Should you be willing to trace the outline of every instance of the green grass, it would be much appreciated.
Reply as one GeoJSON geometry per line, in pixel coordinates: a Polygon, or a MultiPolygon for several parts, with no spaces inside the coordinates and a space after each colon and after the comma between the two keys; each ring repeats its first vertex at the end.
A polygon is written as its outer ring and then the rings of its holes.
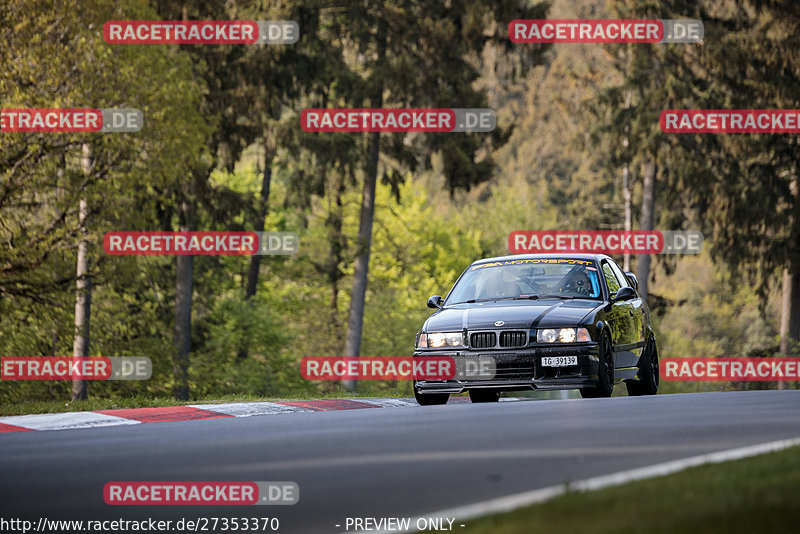
{"type": "Polygon", "coordinates": [[[457,529],[464,534],[553,534],[557,533],[608,534],[640,533],[645,534],[713,534],[800,533],[800,447],[794,447],[787,450],[720,464],[700,466],[670,475],[592,492],[569,493],[544,503],[511,512],[463,522],[467,527],[457,529]]]}
{"type": "Polygon", "coordinates": [[[263,397],[255,395],[229,395],[194,398],[188,401],[178,401],[171,397],[136,396],[115,398],[91,398],[85,401],[24,401],[0,405],[0,416],[87,411],[114,409],[156,407],[173,406],[191,404],[210,404],[240,402],[248,402],[292,400],[333,399],[352,399],[376,397],[380,398],[391,397],[407,397],[409,393],[398,390],[364,391],[352,393],[343,390],[338,392],[328,393],[290,394],[285,396],[263,397]]]}

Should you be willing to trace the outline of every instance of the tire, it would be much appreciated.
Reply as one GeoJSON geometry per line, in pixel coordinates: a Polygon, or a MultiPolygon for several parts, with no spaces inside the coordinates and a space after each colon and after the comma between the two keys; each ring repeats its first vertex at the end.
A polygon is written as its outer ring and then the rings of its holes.
{"type": "Polygon", "coordinates": [[[641,358],[639,366],[639,380],[633,381],[626,381],[626,386],[629,396],[653,395],[657,394],[660,380],[659,373],[658,353],[655,339],[651,337],[641,358]]]}
{"type": "Polygon", "coordinates": [[[450,394],[448,393],[425,394],[418,392],[416,385],[415,383],[413,389],[415,398],[419,405],[424,406],[439,405],[443,405],[448,402],[450,394]]]}
{"type": "Polygon", "coordinates": [[[500,396],[499,392],[491,390],[483,390],[480,389],[476,390],[469,390],[469,396],[472,403],[485,403],[498,402],[500,396]]]}
{"type": "Polygon", "coordinates": [[[613,349],[610,336],[606,330],[601,334],[601,340],[599,353],[598,374],[598,385],[595,387],[583,388],[579,390],[583,398],[590,398],[609,397],[612,395],[614,386],[614,374],[613,349]]]}

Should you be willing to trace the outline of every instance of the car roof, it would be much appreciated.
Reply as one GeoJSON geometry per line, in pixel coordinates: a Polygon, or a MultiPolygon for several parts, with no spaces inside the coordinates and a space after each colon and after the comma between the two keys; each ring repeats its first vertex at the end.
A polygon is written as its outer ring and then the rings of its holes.
{"type": "Polygon", "coordinates": [[[577,259],[590,260],[599,262],[604,259],[611,259],[608,255],[595,253],[593,254],[574,254],[542,253],[544,254],[517,254],[502,256],[481,259],[474,262],[471,265],[481,264],[490,262],[529,259],[559,258],[570,259],[577,259]]]}

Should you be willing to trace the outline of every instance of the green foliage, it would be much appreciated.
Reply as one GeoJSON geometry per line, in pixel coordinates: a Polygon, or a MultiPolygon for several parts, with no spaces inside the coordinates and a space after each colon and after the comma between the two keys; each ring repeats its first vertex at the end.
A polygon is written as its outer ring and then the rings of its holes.
{"type": "Polygon", "coordinates": [[[428,202],[424,193],[412,179],[400,187],[400,203],[392,203],[390,188],[383,186],[378,188],[376,217],[370,271],[370,282],[367,299],[362,354],[373,356],[408,356],[412,353],[416,333],[431,311],[424,305],[429,297],[435,294],[446,295],[454,281],[474,258],[480,255],[480,228],[456,225],[434,209],[428,202]]]}
{"type": "Polygon", "coordinates": [[[275,319],[269,303],[262,298],[256,297],[244,301],[240,290],[232,290],[226,295],[219,296],[209,314],[204,320],[195,326],[198,349],[193,356],[190,369],[192,388],[196,395],[247,393],[258,395],[272,395],[301,386],[290,361],[285,361],[277,352],[276,348],[286,343],[288,334],[275,319]],[[237,359],[237,352],[247,340],[250,351],[247,359],[237,359]]]}
{"type": "MultiPolygon", "coordinates": [[[[380,88],[384,106],[496,108],[499,127],[495,134],[383,135],[362,349],[364,355],[408,356],[416,333],[428,314],[427,297],[446,293],[462,270],[478,257],[507,254],[507,235],[514,230],[621,228],[621,165],[630,164],[636,214],[642,162],[654,156],[658,160],[657,217],[668,229],[696,225],[705,230],[712,254],[660,264],[651,292],[661,298],[654,316],[662,356],[743,356],[775,352],[777,325],[776,272],[797,250],[790,180],[796,164],[796,139],[791,136],[663,136],[657,129],[658,112],[666,107],[799,108],[796,78],[798,18],[795,6],[753,0],[746,8],[710,0],[702,2],[552,2],[551,18],[703,18],[707,40],[701,45],[512,45],[505,34],[509,19],[545,17],[542,3],[402,0],[381,3],[345,2],[333,9],[308,1],[201,4],[187,7],[187,17],[211,19],[298,20],[303,36],[294,46],[108,46],[101,37],[105,20],[183,18],[183,2],[146,2],[11,0],[0,5],[0,91],[3,107],[137,107],[144,111],[145,129],[137,134],[0,134],[0,355],[67,355],[72,353],[78,198],[88,199],[92,284],[91,355],[151,357],[155,369],[151,381],[91,383],[90,396],[160,403],[172,391],[175,307],[175,258],[154,256],[105,256],[101,237],[109,230],[176,230],[179,198],[193,202],[194,227],[201,230],[250,230],[258,223],[263,165],[270,165],[272,180],[265,230],[299,231],[301,251],[294,257],[263,257],[256,297],[243,298],[249,258],[237,256],[195,257],[189,379],[193,398],[338,394],[338,383],[306,383],[298,372],[302,357],[343,354],[368,135],[310,134],[299,129],[298,111],[306,107],[371,106],[380,88]],[[87,176],[80,167],[81,145],[91,145],[97,164],[87,176]],[[743,284],[737,273],[750,270],[759,283],[743,284]],[[379,62],[380,27],[385,29],[386,56],[379,62]]],[[[2,382],[0,403],[67,398],[69,383],[2,382]]],[[[362,383],[373,392],[410,393],[409,384],[362,383]]],[[[693,387],[664,384],[665,391],[684,391],[693,387]]]]}
{"type": "Polygon", "coordinates": [[[662,328],[669,324],[669,329],[660,339],[660,354],[665,357],[695,356],[718,357],[747,356],[776,344],[777,329],[776,312],[778,296],[774,293],[767,309],[760,309],[758,298],[752,286],[735,282],[729,274],[715,269],[706,254],[699,257],[689,257],[680,262],[675,272],[662,280],[660,296],[673,303],[660,318],[662,328]]]}

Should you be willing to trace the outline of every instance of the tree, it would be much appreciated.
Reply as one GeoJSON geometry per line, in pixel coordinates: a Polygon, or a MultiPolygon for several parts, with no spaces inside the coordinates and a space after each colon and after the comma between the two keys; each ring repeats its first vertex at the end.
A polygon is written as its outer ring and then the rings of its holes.
{"type": "MultiPolygon", "coordinates": [[[[196,110],[201,87],[190,78],[186,58],[162,47],[112,47],[103,41],[102,28],[104,21],[123,18],[140,19],[154,18],[145,1],[118,7],[114,2],[97,2],[90,6],[80,2],[52,2],[48,0],[16,0],[0,8],[3,57],[9,58],[9,68],[0,73],[0,91],[9,96],[3,107],[137,107],[145,113],[145,131],[140,134],[71,133],[4,133],[0,152],[0,210],[3,241],[8,244],[0,254],[0,292],[14,302],[0,302],[1,306],[30,313],[32,307],[41,313],[47,336],[55,350],[57,329],[47,319],[65,305],[68,285],[77,280],[78,292],[72,295],[76,313],[70,329],[74,355],[89,355],[90,321],[89,317],[90,292],[104,283],[106,275],[115,268],[102,258],[92,261],[90,243],[122,221],[136,226],[145,224],[146,215],[153,206],[152,189],[174,184],[191,161],[200,154],[205,127],[196,110]],[[150,83],[141,84],[141,73],[148,73],[150,83]]],[[[86,398],[85,381],[77,381],[73,397],[86,398]]]]}
{"type": "MultiPolygon", "coordinates": [[[[690,5],[675,1],[662,6],[637,6],[622,0],[611,4],[619,16],[638,18],[672,18],[676,15],[704,20],[705,38],[701,45],[636,45],[620,67],[627,81],[603,95],[607,113],[607,135],[619,137],[629,130],[636,161],[656,164],[656,191],[661,191],[670,216],[661,219],[675,223],[690,217],[703,227],[713,258],[752,281],[763,299],[779,271],[783,288],[781,315],[781,352],[788,355],[800,336],[800,254],[796,245],[800,236],[797,164],[797,135],[782,134],[662,134],[657,130],[658,114],[662,109],[797,109],[800,105],[797,34],[800,29],[800,8],[796,5],[757,0],[722,6],[712,0],[690,5]],[[631,109],[621,105],[625,90],[635,90],[631,109]]],[[[615,166],[624,160],[616,156],[615,166]]]]}
{"type": "MultiPolygon", "coordinates": [[[[658,118],[667,100],[675,94],[688,94],[696,82],[691,72],[681,71],[680,66],[696,53],[698,45],[684,44],[610,44],[605,46],[614,59],[615,67],[623,77],[622,82],[601,92],[592,112],[599,118],[594,130],[594,139],[602,139],[609,156],[606,163],[611,173],[617,173],[618,169],[634,167],[633,175],[642,175],[640,231],[654,230],[657,219],[656,197],[662,188],[659,184],[670,170],[664,163],[666,141],[658,126],[658,118]]],[[[615,0],[609,4],[612,18],[629,19],[658,19],[693,18],[705,20],[705,13],[702,6],[685,0],[672,0],[665,2],[634,2],[630,0],[615,0]]],[[[637,273],[640,294],[647,299],[651,274],[651,256],[643,255],[638,258],[637,273]]],[[[680,211],[675,204],[669,205],[664,201],[660,211],[680,211]]],[[[686,223],[680,220],[672,222],[686,223]]]]}
{"type": "MultiPolygon", "coordinates": [[[[75,303],[75,329],[73,351],[73,357],[85,357],[89,356],[91,324],[91,277],[89,273],[88,242],[88,201],[82,197],[79,201],[79,227],[80,237],[78,245],[76,268],[76,277],[77,287],[75,303]]],[[[73,378],[72,389],[72,400],[86,400],[88,396],[88,380],[73,378]]],[[[92,162],[91,147],[85,143],[82,147],[81,167],[84,174],[90,177],[92,170],[92,162]]]]}
{"type": "MultiPolygon", "coordinates": [[[[327,9],[317,9],[317,4],[298,1],[280,8],[257,7],[253,16],[294,20],[303,29],[300,38],[294,45],[270,48],[268,57],[262,51],[258,64],[263,75],[251,89],[254,103],[249,115],[251,122],[261,130],[260,142],[264,152],[263,173],[260,194],[252,227],[257,232],[264,231],[264,220],[268,213],[273,164],[280,148],[310,164],[308,175],[300,173],[303,179],[292,181],[292,197],[307,199],[313,191],[325,195],[324,185],[330,168],[337,168],[344,162],[352,162],[352,152],[338,142],[330,143],[299,131],[297,109],[306,103],[317,100],[325,101],[338,91],[346,90],[353,76],[343,61],[338,38],[339,31],[327,9]]],[[[257,292],[261,256],[255,255],[250,258],[245,289],[245,300],[251,299],[257,292]]],[[[327,270],[331,277],[334,290],[332,299],[335,306],[339,241],[334,239],[331,243],[331,260],[337,263],[327,270]]],[[[239,349],[238,356],[245,359],[247,352],[246,346],[239,349]]]]}
{"type": "MultiPolygon", "coordinates": [[[[782,286],[780,352],[789,355],[800,338],[800,230],[800,196],[798,192],[798,136],[794,134],[691,134],[667,136],[673,156],[672,186],[686,197],[697,212],[702,213],[713,257],[728,264],[734,272],[745,276],[754,283],[763,300],[774,281],[780,278],[782,286]]],[[[779,3],[761,0],[751,0],[717,10],[714,18],[706,22],[706,42],[699,57],[685,57],[679,68],[699,79],[696,92],[689,95],[671,95],[665,102],[666,107],[693,109],[800,109],[800,67],[800,7],[795,3],[779,3]]]]}
{"type": "MultiPolygon", "coordinates": [[[[362,90],[354,92],[348,103],[353,107],[485,107],[486,95],[472,86],[478,77],[481,54],[490,44],[502,43],[510,56],[536,57],[539,47],[512,48],[506,34],[508,22],[516,18],[541,18],[546,10],[542,3],[520,9],[516,2],[508,1],[488,5],[467,0],[433,5],[415,0],[398,0],[374,3],[349,2],[341,14],[345,33],[354,47],[349,57],[351,68],[363,78],[362,90]]],[[[439,153],[445,163],[444,170],[447,187],[452,191],[460,187],[466,189],[489,178],[493,166],[489,158],[478,158],[482,148],[501,138],[503,133],[487,137],[465,134],[446,134],[414,136],[373,132],[366,135],[364,176],[354,275],[345,348],[345,356],[360,355],[375,204],[375,190],[382,154],[387,163],[383,176],[388,183],[401,183],[405,168],[412,170],[429,165],[431,154],[439,153]]],[[[350,381],[347,386],[352,389],[356,385],[350,381]]]]}

